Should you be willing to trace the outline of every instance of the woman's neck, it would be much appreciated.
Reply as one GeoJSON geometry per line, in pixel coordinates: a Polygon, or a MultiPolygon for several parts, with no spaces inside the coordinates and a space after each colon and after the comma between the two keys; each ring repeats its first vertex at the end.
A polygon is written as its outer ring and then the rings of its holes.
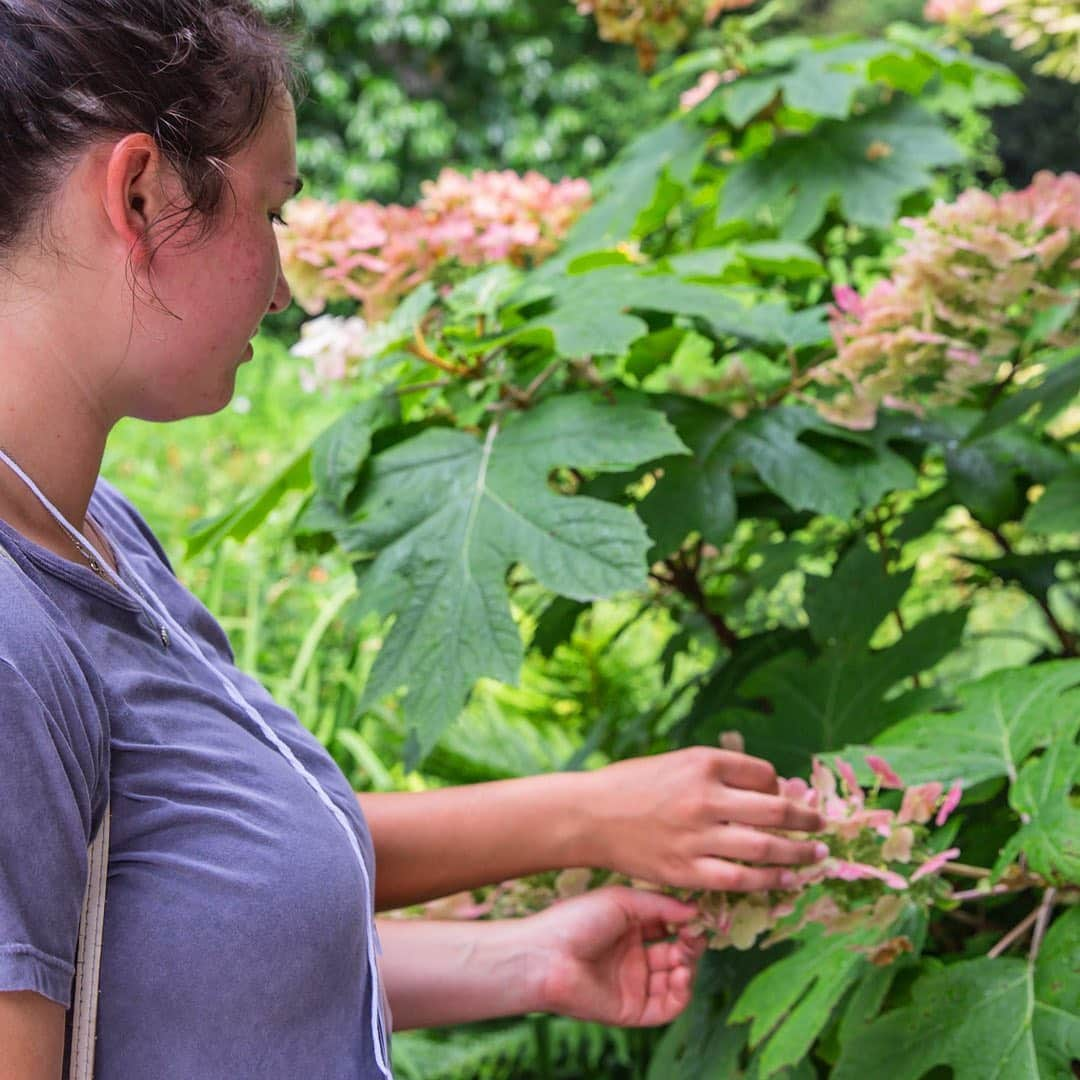
{"type": "MultiPolygon", "coordinates": [[[[100,471],[108,427],[98,419],[79,389],[46,365],[34,371],[31,364],[11,362],[12,353],[4,345],[3,327],[0,323],[0,385],[4,386],[0,409],[0,446],[40,489],[72,526],[83,532],[88,505],[100,471]]],[[[50,536],[69,546],[63,531],[25,483],[0,460],[0,517],[30,538],[49,547],[57,546],[47,542],[50,536]]]]}

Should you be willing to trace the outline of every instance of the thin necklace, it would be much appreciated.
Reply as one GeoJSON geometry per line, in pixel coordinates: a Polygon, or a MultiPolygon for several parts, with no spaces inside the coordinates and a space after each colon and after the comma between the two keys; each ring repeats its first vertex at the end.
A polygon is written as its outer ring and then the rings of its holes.
{"type": "MultiPolygon", "coordinates": [[[[63,530],[78,551],[88,564],[91,571],[116,588],[120,588],[113,575],[109,573],[96,557],[82,542],[76,534],[68,534],[63,530]]],[[[87,515],[85,527],[88,531],[92,528],[99,542],[103,553],[108,550],[108,543],[106,539],[97,527],[93,525],[91,519],[87,515]]]]}

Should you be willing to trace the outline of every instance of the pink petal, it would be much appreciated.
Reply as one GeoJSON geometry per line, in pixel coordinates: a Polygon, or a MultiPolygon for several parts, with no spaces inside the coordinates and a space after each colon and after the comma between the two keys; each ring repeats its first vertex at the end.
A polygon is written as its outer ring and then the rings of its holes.
{"type": "Polygon", "coordinates": [[[962,784],[960,780],[956,780],[950,788],[944,799],[935,819],[935,826],[942,827],[960,802],[962,794],[962,784]]]}
{"type": "Polygon", "coordinates": [[[925,876],[937,872],[948,862],[960,854],[960,848],[951,848],[945,851],[933,856],[918,867],[912,875],[910,880],[914,882],[925,876]]]}
{"type": "Polygon", "coordinates": [[[859,317],[863,312],[864,306],[862,298],[856,290],[849,286],[843,285],[835,285],[833,291],[835,302],[839,311],[859,317]]]}
{"type": "Polygon", "coordinates": [[[814,789],[824,798],[835,795],[836,791],[836,782],[834,774],[818,759],[814,758],[812,764],[811,783],[814,789]]]}
{"type": "Polygon", "coordinates": [[[862,796],[862,790],[858,783],[856,776],[852,767],[849,763],[842,759],[836,757],[835,762],[835,766],[845,784],[850,795],[855,795],[862,796]]]}
{"type": "Polygon", "coordinates": [[[922,823],[929,821],[933,813],[933,809],[941,795],[943,786],[937,781],[910,787],[904,792],[901,807],[896,820],[899,825],[911,821],[922,823]]]}
{"type": "Polygon", "coordinates": [[[868,765],[880,779],[882,787],[899,789],[905,786],[899,777],[887,763],[878,755],[867,755],[866,760],[868,765]]]}
{"type": "Polygon", "coordinates": [[[828,877],[851,881],[869,878],[881,880],[894,889],[906,889],[908,885],[907,881],[902,875],[886,869],[882,869],[866,864],[840,860],[835,860],[832,864],[826,863],[826,873],[828,877]]]}

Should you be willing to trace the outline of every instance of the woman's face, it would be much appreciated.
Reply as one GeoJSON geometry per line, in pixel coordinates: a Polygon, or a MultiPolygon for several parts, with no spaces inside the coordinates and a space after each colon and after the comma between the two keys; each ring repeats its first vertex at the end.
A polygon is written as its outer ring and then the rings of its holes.
{"type": "Polygon", "coordinates": [[[228,163],[232,195],[226,187],[217,220],[205,240],[194,243],[196,225],[162,244],[153,258],[151,282],[159,303],[140,298],[135,317],[136,334],[125,370],[128,400],[123,413],[149,420],[170,420],[217,411],[226,405],[233,395],[237,368],[252,355],[250,343],[266,313],[282,311],[292,298],[282,273],[274,224],[283,204],[297,192],[295,113],[291,99],[284,91],[272,102],[257,136],[228,163]]]}

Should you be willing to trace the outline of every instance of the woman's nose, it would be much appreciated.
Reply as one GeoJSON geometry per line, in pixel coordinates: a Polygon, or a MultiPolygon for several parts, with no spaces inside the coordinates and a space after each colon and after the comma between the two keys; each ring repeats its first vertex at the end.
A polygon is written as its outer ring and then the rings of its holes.
{"type": "Polygon", "coordinates": [[[270,307],[268,312],[276,314],[284,310],[290,305],[292,298],[292,293],[284,274],[279,263],[277,281],[270,307]]]}

